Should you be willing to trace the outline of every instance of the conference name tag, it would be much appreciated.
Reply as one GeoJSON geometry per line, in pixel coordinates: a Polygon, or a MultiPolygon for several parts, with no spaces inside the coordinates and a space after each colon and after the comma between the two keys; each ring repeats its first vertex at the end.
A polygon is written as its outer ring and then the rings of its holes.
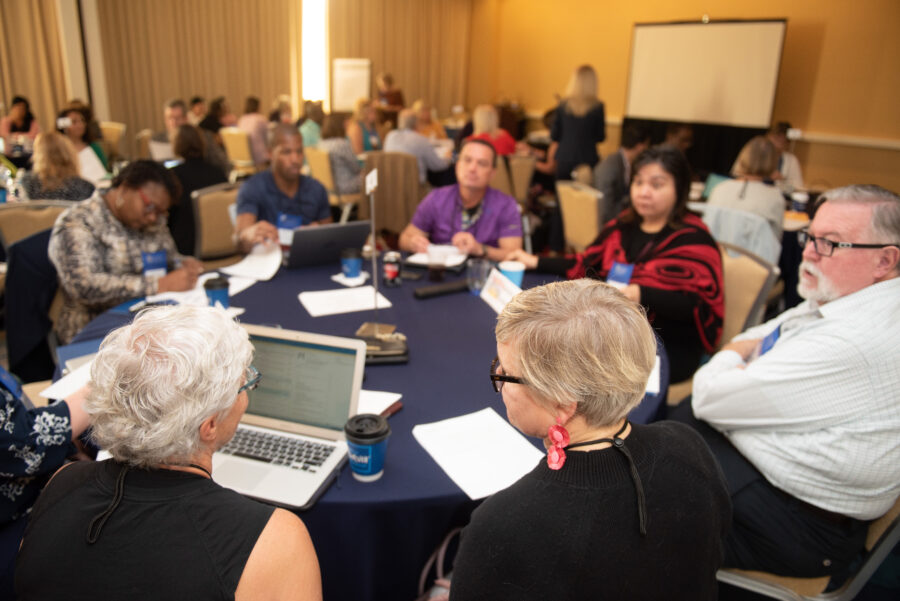
{"type": "Polygon", "coordinates": [[[302,216],[285,213],[278,213],[277,222],[279,241],[282,246],[291,246],[293,238],[293,231],[305,224],[302,216]]]}
{"type": "Polygon", "coordinates": [[[776,329],[769,333],[762,341],[760,345],[759,356],[763,355],[773,348],[773,347],[780,336],[781,328],[780,324],[776,329]]]}
{"type": "Polygon", "coordinates": [[[165,276],[167,272],[167,254],[165,250],[153,252],[142,252],[143,271],[144,277],[155,278],[159,278],[165,276]]]}
{"type": "Polygon", "coordinates": [[[634,266],[633,264],[614,262],[605,282],[621,290],[625,288],[630,282],[634,266]]]}

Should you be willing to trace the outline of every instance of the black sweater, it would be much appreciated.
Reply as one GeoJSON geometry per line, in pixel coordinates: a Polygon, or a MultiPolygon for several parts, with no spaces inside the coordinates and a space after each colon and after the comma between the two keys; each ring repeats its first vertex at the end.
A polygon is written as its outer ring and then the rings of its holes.
{"type": "Polygon", "coordinates": [[[720,470],[702,439],[688,427],[670,421],[647,426],[635,425],[625,444],[632,454],[645,490],[648,519],[646,536],[640,536],[636,492],[625,456],[614,448],[588,452],[568,451],[566,464],[558,471],[549,470],[545,461],[512,486],[490,497],[474,512],[470,523],[463,532],[452,581],[450,601],[489,600],[494,601],[702,599],[717,599],[715,573],[722,561],[723,542],[730,524],[731,504],[720,470]]]}

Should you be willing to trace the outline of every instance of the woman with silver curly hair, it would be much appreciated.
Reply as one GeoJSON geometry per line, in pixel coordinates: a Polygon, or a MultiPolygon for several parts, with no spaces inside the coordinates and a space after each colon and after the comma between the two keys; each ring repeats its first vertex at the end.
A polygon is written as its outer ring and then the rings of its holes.
{"type": "Polygon", "coordinates": [[[212,481],[212,455],[231,439],[248,404],[247,391],[255,387],[261,376],[251,365],[253,349],[246,332],[220,308],[177,306],[144,311],[130,324],[108,335],[92,365],[92,389],[85,406],[93,421],[93,439],[113,456],[105,462],[74,464],[58,471],[37,502],[21,548],[16,575],[16,589],[20,599],[89,598],[102,589],[109,598],[150,599],[180,598],[203,599],[235,598],[321,599],[321,584],[316,554],[304,525],[295,514],[250,500],[212,481]],[[46,571],[47,560],[62,569],[46,571]]]}

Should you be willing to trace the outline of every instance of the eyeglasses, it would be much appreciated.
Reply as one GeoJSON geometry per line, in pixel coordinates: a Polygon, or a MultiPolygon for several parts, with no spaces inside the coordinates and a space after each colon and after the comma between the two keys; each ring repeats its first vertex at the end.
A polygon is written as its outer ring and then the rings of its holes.
{"type": "Polygon", "coordinates": [[[255,366],[251,365],[246,369],[246,379],[245,384],[240,387],[237,394],[239,395],[245,391],[251,391],[257,388],[261,380],[261,374],[255,366]]]}
{"type": "Polygon", "coordinates": [[[148,198],[142,189],[138,189],[137,191],[142,200],[144,205],[143,212],[148,215],[155,214],[160,216],[164,216],[168,214],[168,209],[164,210],[159,209],[155,203],[148,198]]]}
{"type": "Polygon", "coordinates": [[[802,248],[805,248],[807,243],[811,241],[817,254],[824,257],[831,257],[835,248],[855,248],[872,249],[883,248],[891,246],[899,246],[896,244],[866,244],[842,242],[833,241],[822,237],[817,237],[810,234],[808,230],[805,229],[798,232],[798,242],[802,248]]]}
{"type": "Polygon", "coordinates": [[[503,374],[498,374],[497,370],[499,366],[499,358],[495,357],[492,361],[490,375],[490,379],[495,392],[500,393],[503,387],[504,383],[508,382],[510,383],[525,384],[524,380],[520,378],[503,374]]]}

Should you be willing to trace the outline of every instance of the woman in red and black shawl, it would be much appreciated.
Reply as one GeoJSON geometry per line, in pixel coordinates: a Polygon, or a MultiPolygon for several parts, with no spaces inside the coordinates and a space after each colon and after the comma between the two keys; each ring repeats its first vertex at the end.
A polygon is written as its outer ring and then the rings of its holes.
{"type": "Polygon", "coordinates": [[[622,293],[646,308],[649,319],[665,344],[670,362],[672,382],[688,379],[697,368],[704,352],[712,353],[719,341],[724,313],[721,258],[718,247],[700,218],[688,211],[686,206],[690,185],[690,168],[682,153],[670,146],[648,149],[637,157],[632,168],[631,205],[615,219],[606,224],[596,240],[583,253],[559,258],[537,257],[517,250],[508,259],[522,261],[529,268],[565,276],[571,279],[583,277],[606,280],[615,263],[634,267],[622,293]]]}

